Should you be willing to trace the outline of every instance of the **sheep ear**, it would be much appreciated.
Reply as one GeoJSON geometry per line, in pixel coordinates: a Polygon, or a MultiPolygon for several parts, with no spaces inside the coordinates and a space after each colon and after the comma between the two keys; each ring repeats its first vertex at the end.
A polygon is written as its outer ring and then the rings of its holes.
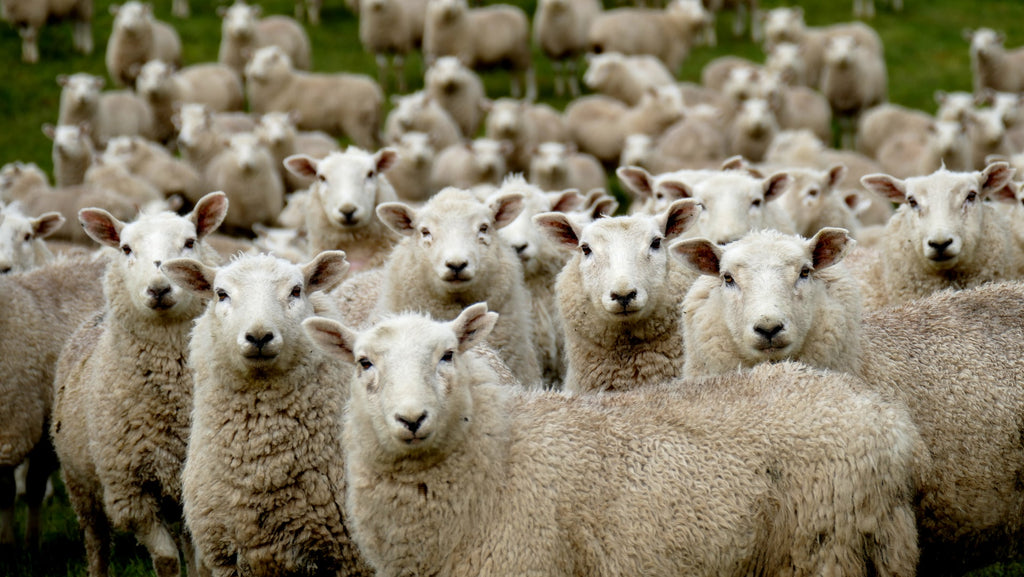
{"type": "Polygon", "coordinates": [[[42,124],[42,133],[49,139],[54,141],[56,133],[56,128],[53,124],[47,123],[42,124]]]}
{"type": "Polygon", "coordinates": [[[328,250],[320,253],[310,262],[302,267],[305,289],[310,293],[318,291],[326,292],[332,290],[341,283],[350,267],[350,263],[346,259],[345,251],[335,250],[328,250]]]}
{"type": "Polygon", "coordinates": [[[227,6],[219,6],[216,8],[216,12],[217,16],[223,18],[227,13],[227,6]]]}
{"type": "Polygon", "coordinates": [[[790,183],[790,176],[785,172],[779,172],[772,175],[763,180],[764,201],[768,202],[777,198],[783,194],[787,189],[790,183]]]}
{"type": "Polygon", "coordinates": [[[539,213],[533,217],[533,221],[547,237],[558,243],[574,247],[579,246],[579,231],[572,221],[567,215],[557,212],[539,213]]]}
{"type": "Polygon", "coordinates": [[[973,32],[974,31],[969,28],[963,28],[961,32],[961,35],[964,40],[971,41],[973,38],[973,32]]]}
{"type": "Polygon", "coordinates": [[[413,224],[416,216],[415,210],[404,203],[396,202],[386,202],[378,205],[376,209],[376,213],[378,217],[383,223],[394,231],[404,236],[410,236],[416,231],[413,224]]]}
{"type": "Polygon", "coordinates": [[[709,240],[702,238],[695,238],[681,241],[674,244],[670,247],[671,252],[684,264],[700,274],[718,277],[720,273],[720,261],[722,249],[709,240]]]}
{"type": "Polygon", "coordinates": [[[847,173],[847,167],[842,164],[837,164],[830,167],[828,171],[827,185],[830,189],[835,187],[840,183],[847,173]]]}
{"type": "Polygon", "coordinates": [[[546,193],[550,201],[551,211],[556,212],[567,212],[579,209],[583,205],[584,199],[576,189],[569,189],[559,192],[546,193]]]}
{"type": "Polygon", "coordinates": [[[161,267],[161,271],[173,282],[182,288],[205,298],[213,298],[213,287],[216,274],[216,270],[196,260],[189,258],[175,258],[164,263],[161,267]]]}
{"type": "Polygon", "coordinates": [[[901,203],[906,202],[906,186],[904,181],[885,174],[871,174],[861,177],[861,184],[869,190],[889,199],[894,202],[901,203]]]}
{"type": "Polygon", "coordinates": [[[604,196],[595,202],[589,214],[591,220],[595,220],[611,216],[619,209],[619,203],[613,196],[607,195],[609,196],[604,196]]]}
{"type": "Polygon", "coordinates": [[[653,196],[653,176],[644,169],[640,167],[632,166],[620,167],[616,170],[616,175],[625,187],[637,195],[644,198],[649,198],[653,196]]]}
{"type": "Polygon", "coordinates": [[[205,195],[196,203],[192,211],[187,217],[195,225],[198,237],[203,238],[220,226],[228,212],[228,197],[223,191],[216,191],[205,195]]]}
{"type": "Polygon", "coordinates": [[[669,195],[677,199],[692,198],[692,189],[684,183],[677,181],[667,180],[659,184],[659,187],[667,191],[669,195]]]}
{"type": "Polygon", "coordinates": [[[1010,166],[1005,162],[995,162],[988,165],[980,174],[980,179],[983,187],[982,196],[988,195],[1005,187],[1011,180],[1016,170],[1010,166]]]}
{"type": "Polygon", "coordinates": [[[120,233],[126,225],[103,209],[95,208],[86,208],[79,211],[78,218],[86,233],[90,238],[103,245],[115,248],[120,245],[120,233]]]}
{"type": "Polygon", "coordinates": [[[815,270],[820,270],[833,265],[841,261],[852,247],[854,242],[847,229],[827,227],[819,230],[815,236],[808,241],[812,252],[812,265],[815,270]]]}
{"type": "Polygon", "coordinates": [[[524,196],[520,193],[508,193],[493,197],[489,202],[489,206],[492,212],[496,229],[500,229],[510,224],[521,214],[524,207],[524,196]]]}
{"type": "Polygon", "coordinates": [[[117,15],[120,9],[120,5],[118,4],[111,4],[109,7],[109,11],[111,15],[117,15]]]}
{"type": "Polygon", "coordinates": [[[311,178],[315,178],[317,174],[317,170],[319,161],[313,157],[303,154],[297,154],[286,157],[282,162],[288,171],[297,176],[311,178]]]}
{"type": "Polygon", "coordinates": [[[398,153],[394,148],[387,147],[381,149],[375,154],[374,158],[376,165],[375,169],[377,173],[382,173],[392,168],[399,158],[398,153]]]}
{"type": "Polygon", "coordinates": [[[695,223],[701,211],[700,205],[695,199],[689,198],[675,200],[665,211],[658,216],[662,229],[667,240],[674,239],[687,230],[695,223]]]}
{"type": "Polygon", "coordinates": [[[1010,181],[1003,187],[990,193],[989,198],[999,202],[1014,204],[1017,204],[1017,194],[1020,184],[1012,181],[1010,181]]]}
{"type": "Polygon", "coordinates": [[[499,317],[498,313],[488,311],[486,303],[477,303],[464,309],[450,325],[458,340],[458,351],[462,353],[485,340],[493,329],[499,317]]]}
{"type": "Polygon", "coordinates": [[[69,82],[70,78],[67,74],[61,74],[57,76],[57,82],[59,86],[66,86],[69,82]]]}
{"type": "Polygon", "coordinates": [[[303,320],[302,325],[308,337],[324,352],[329,355],[350,363],[355,362],[354,350],[357,334],[340,323],[331,319],[320,317],[311,317],[303,320]]]}
{"type": "Polygon", "coordinates": [[[47,212],[30,221],[33,231],[34,238],[45,238],[60,228],[65,222],[65,218],[60,212],[47,212]]]}

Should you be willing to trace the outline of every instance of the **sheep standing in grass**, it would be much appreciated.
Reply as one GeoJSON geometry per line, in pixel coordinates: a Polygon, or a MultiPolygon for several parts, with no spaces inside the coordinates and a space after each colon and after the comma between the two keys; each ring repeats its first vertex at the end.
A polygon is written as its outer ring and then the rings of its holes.
{"type": "Polygon", "coordinates": [[[404,67],[404,58],[422,44],[427,0],[365,0],[361,6],[359,21],[359,39],[364,50],[374,54],[378,71],[378,83],[383,87],[388,87],[388,76],[393,72],[395,77],[397,92],[406,93],[406,83],[404,67]]]}
{"type": "Polygon", "coordinates": [[[560,142],[542,142],[535,150],[531,158],[528,173],[530,182],[547,191],[558,191],[572,188],[581,191],[589,191],[595,189],[604,189],[607,185],[605,172],[601,164],[594,156],[576,151],[574,145],[567,145],[560,142]]]}
{"type": "Polygon", "coordinates": [[[43,133],[53,141],[52,157],[53,161],[55,182],[57,186],[71,186],[84,183],[84,175],[94,160],[95,152],[90,135],[90,129],[87,123],[76,125],[59,125],[43,124],[43,133]]]}
{"type": "Polygon", "coordinates": [[[439,152],[431,172],[430,182],[433,190],[437,191],[446,187],[469,188],[484,184],[497,186],[507,173],[506,157],[512,152],[511,143],[481,137],[469,143],[450,146],[439,152]]]}
{"type": "Polygon", "coordinates": [[[434,191],[431,185],[431,176],[436,154],[429,135],[421,132],[405,132],[394,146],[398,154],[398,159],[388,173],[388,179],[394,188],[398,199],[407,202],[421,202],[427,200],[434,191]]]}
{"type": "Polygon", "coordinates": [[[180,37],[173,27],[154,18],[151,5],[142,3],[135,0],[131,0],[120,6],[112,5],[111,10],[115,15],[113,29],[107,44],[105,59],[108,75],[119,86],[134,87],[136,79],[143,65],[152,60],[160,60],[177,66],[181,66],[181,56],[182,46],[180,37]]]}
{"type": "Polygon", "coordinates": [[[845,148],[852,148],[858,118],[863,111],[887,101],[888,85],[886,66],[883,55],[859,43],[855,36],[843,34],[831,37],[826,46],[821,77],[821,90],[832,108],[833,116],[838,119],[845,148]]]}
{"type": "Polygon", "coordinates": [[[490,104],[486,97],[484,86],[480,76],[465,65],[455,56],[443,56],[436,59],[427,70],[424,76],[425,91],[431,100],[439,104],[458,124],[461,134],[468,138],[474,137],[478,131],[490,104]]]}
{"type": "Polygon", "coordinates": [[[145,100],[128,90],[122,90],[101,92],[105,79],[85,73],[77,73],[69,76],[63,75],[58,76],[57,81],[62,88],[60,97],[58,125],[89,124],[91,137],[96,147],[104,147],[110,139],[116,136],[141,136],[149,138],[154,137],[154,115],[152,109],[145,100]]]}
{"type": "Polygon", "coordinates": [[[1011,179],[1013,171],[1006,163],[993,163],[984,170],[975,172],[952,172],[942,169],[930,175],[901,180],[885,174],[867,175],[863,180],[865,186],[901,205],[886,226],[881,248],[886,258],[863,261],[855,272],[861,282],[866,308],[872,310],[922,297],[945,288],[963,289],[991,281],[1007,280],[1016,277],[1018,259],[1003,209],[983,201],[999,192],[1011,179]]]}
{"type": "Polygon", "coordinates": [[[1024,48],[1006,49],[1003,44],[1006,35],[988,28],[980,28],[976,30],[964,30],[964,38],[970,42],[970,56],[973,79],[973,91],[976,96],[980,95],[987,89],[1003,92],[1015,93],[1024,91],[1024,48]]]}
{"type": "Polygon", "coordinates": [[[288,56],[294,68],[308,71],[311,67],[311,47],[309,39],[301,25],[287,16],[276,15],[260,18],[262,9],[259,5],[250,6],[242,0],[236,0],[229,7],[218,7],[218,13],[222,18],[222,32],[217,61],[230,67],[242,77],[246,64],[259,49],[268,46],[278,46],[288,56]]]}
{"type": "Polygon", "coordinates": [[[173,282],[208,302],[205,313],[198,318],[189,345],[189,363],[195,376],[194,411],[182,481],[184,513],[200,562],[215,574],[284,575],[311,574],[372,575],[349,536],[344,515],[344,456],[341,446],[341,416],[349,393],[343,365],[314,347],[299,323],[315,314],[318,292],[332,289],[348,271],[343,252],[326,251],[302,267],[268,255],[241,257],[217,270],[191,259],[173,259],[161,267],[173,282]]]}
{"type": "Polygon", "coordinates": [[[922,133],[904,132],[886,140],[878,150],[878,157],[882,170],[888,174],[901,178],[930,174],[942,167],[957,171],[973,170],[975,166],[974,157],[975,149],[962,122],[936,121],[930,123],[922,133]]]}
{"type": "Polygon", "coordinates": [[[350,145],[344,152],[333,152],[321,160],[304,155],[296,155],[286,159],[285,164],[291,172],[316,180],[310,192],[308,204],[305,211],[305,225],[311,253],[316,254],[324,250],[344,250],[354,272],[381,266],[399,239],[377,216],[376,207],[380,204],[397,200],[397,196],[385,173],[393,166],[397,159],[396,150],[387,147],[373,154],[350,145]]]}
{"type": "MultiPolygon", "coordinates": [[[[102,285],[107,304],[100,316],[82,324],[62,351],[57,370],[51,433],[62,466],[69,497],[83,529],[90,575],[106,575],[111,529],[133,532],[149,552],[158,577],[179,576],[179,546],[169,524],[178,521],[172,511],[181,505],[181,480],[192,410],[192,373],[187,364],[189,333],[204,304],[200,298],[173,285],[160,269],[162,262],[188,255],[209,263],[216,257],[204,240],[227,215],[227,197],[215,192],[202,199],[185,218],[169,212],[146,214],[127,224],[98,209],[84,209],[79,217],[90,236],[109,249],[111,261],[102,285]]],[[[192,546],[183,541],[186,552],[192,546]]]]}
{"type": "Polygon", "coordinates": [[[39,61],[38,35],[41,28],[49,21],[61,19],[71,19],[73,23],[73,44],[75,49],[83,54],[91,54],[93,49],[92,27],[93,7],[93,0],[3,0],[0,4],[0,16],[16,28],[22,40],[22,62],[35,63],[39,61]]]}
{"type": "Polygon", "coordinates": [[[567,85],[569,94],[573,97],[579,96],[580,92],[576,73],[579,57],[588,49],[588,35],[591,22],[603,10],[599,0],[539,0],[533,20],[533,41],[551,61],[554,77],[554,85],[556,96],[565,95],[567,85]]]}
{"type": "Polygon", "coordinates": [[[866,315],[861,324],[861,300],[855,281],[839,262],[849,245],[849,238],[834,228],[810,240],[765,233],[753,235],[723,249],[695,239],[672,247],[704,273],[687,296],[687,376],[725,374],[760,363],[792,359],[823,368],[853,372],[875,390],[907,405],[932,458],[924,463],[916,501],[921,553],[918,575],[962,575],[970,569],[1020,555],[1024,524],[1019,505],[1024,495],[1017,481],[1024,457],[1017,435],[1024,408],[1024,392],[1012,385],[1024,367],[1024,288],[1018,283],[994,283],[965,291],[943,291],[915,301],[866,315]]]}
{"type": "Polygon", "coordinates": [[[252,110],[260,114],[274,111],[299,113],[298,128],[305,130],[322,130],[336,137],[346,136],[363,148],[371,149],[377,146],[383,96],[379,86],[369,77],[359,74],[315,74],[295,70],[288,57],[279,47],[270,46],[258,50],[246,66],[245,72],[247,96],[252,110]]]}
{"type": "Polygon", "coordinates": [[[243,109],[244,95],[240,76],[227,66],[215,63],[193,65],[176,71],[164,61],[153,60],[146,63],[141,69],[136,80],[136,92],[145,98],[154,113],[156,141],[165,142],[171,141],[177,132],[172,119],[174,114],[183,103],[205,104],[210,110],[217,112],[243,109]]]}
{"type": "Polygon", "coordinates": [[[385,267],[383,281],[377,306],[378,315],[408,311],[420,311],[438,319],[453,319],[468,304],[486,301],[490,307],[502,311],[502,320],[487,340],[521,382],[529,388],[540,384],[541,372],[536,348],[532,341],[534,322],[521,264],[514,251],[498,232],[514,221],[523,208],[523,195],[514,192],[493,195],[486,204],[468,191],[448,187],[435,195],[419,210],[401,203],[384,203],[377,207],[377,215],[390,228],[404,237],[394,250],[385,267]]]}
{"type": "Polygon", "coordinates": [[[307,319],[304,326],[323,349],[352,365],[351,399],[343,427],[347,465],[347,507],[354,537],[369,562],[383,575],[631,575],[774,574],[913,575],[917,556],[912,498],[920,440],[903,408],[857,391],[864,386],[849,376],[814,371],[792,363],[763,367],[749,374],[599,396],[528,393],[496,384],[496,375],[471,350],[500,321],[481,304],[466,309],[453,322],[441,323],[419,315],[400,315],[359,334],[329,319],[307,319]]]}
{"type": "Polygon", "coordinates": [[[650,55],[626,55],[616,52],[605,52],[587,56],[588,66],[583,79],[585,85],[593,91],[610,96],[630,105],[635,105],[649,89],[675,84],[675,79],[671,71],[657,57],[650,55]]]}
{"type": "Polygon", "coordinates": [[[503,98],[493,102],[485,122],[485,133],[488,138],[511,142],[512,150],[507,156],[509,170],[515,172],[526,172],[529,168],[533,151],[543,142],[564,142],[569,140],[568,129],[560,112],[545,104],[534,104],[529,102],[503,98]]]}
{"type": "Polygon", "coordinates": [[[694,275],[670,259],[667,250],[667,244],[692,225],[700,210],[692,199],[678,200],[657,216],[638,215],[600,219],[582,227],[562,212],[537,215],[533,220],[553,241],[577,250],[558,276],[555,289],[566,337],[567,370],[564,386],[566,390],[576,392],[621,391],[665,382],[682,374],[684,348],[679,305],[694,275]]]}
{"type": "Polygon", "coordinates": [[[695,21],[690,11],[676,7],[676,1],[664,9],[632,8],[619,8],[603,12],[594,19],[588,34],[589,51],[594,53],[617,52],[627,55],[649,54],[659,58],[673,75],[678,73],[696,36],[696,30],[705,27],[703,20],[695,21]]]}
{"type": "Polygon", "coordinates": [[[0,202],[0,275],[4,274],[25,272],[39,267],[49,262],[54,258],[44,239],[63,225],[65,221],[64,216],[56,212],[49,212],[36,217],[30,217],[22,213],[19,203],[7,206],[0,202]]]}
{"type": "Polygon", "coordinates": [[[241,133],[231,137],[228,148],[211,161],[204,173],[205,188],[209,190],[223,190],[231,204],[223,223],[224,231],[250,237],[252,226],[257,223],[268,225],[276,221],[284,206],[284,185],[273,154],[261,144],[257,136],[251,133],[241,133]]]}
{"type": "Polygon", "coordinates": [[[171,117],[178,131],[176,143],[181,156],[198,171],[204,170],[207,164],[227,146],[229,136],[241,132],[255,131],[257,126],[252,117],[244,113],[214,113],[202,104],[183,104],[177,114],[171,117]]]}

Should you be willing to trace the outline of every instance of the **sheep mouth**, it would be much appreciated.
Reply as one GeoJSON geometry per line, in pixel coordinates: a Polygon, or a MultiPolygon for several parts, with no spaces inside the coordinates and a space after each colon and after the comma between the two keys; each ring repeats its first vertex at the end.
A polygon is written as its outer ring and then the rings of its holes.
{"type": "Polygon", "coordinates": [[[955,258],[959,255],[947,252],[942,252],[940,253],[934,253],[928,257],[930,260],[936,263],[947,263],[955,258]]]}
{"type": "Polygon", "coordinates": [[[172,299],[161,297],[157,298],[150,298],[147,303],[147,305],[151,310],[158,311],[166,311],[171,309],[176,305],[176,301],[172,299]]]}
{"type": "Polygon", "coordinates": [[[772,339],[768,340],[762,339],[754,345],[755,349],[764,354],[771,357],[787,352],[790,346],[790,342],[779,339],[772,339]]]}
{"type": "Polygon", "coordinates": [[[250,362],[255,363],[265,362],[274,360],[278,356],[278,352],[258,349],[243,352],[243,358],[250,362]]]}
{"type": "Polygon", "coordinates": [[[452,285],[464,285],[468,283],[473,280],[471,276],[468,276],[461,273],[450,273],[443,276],[442,279],[445,283],[452,285]]]}

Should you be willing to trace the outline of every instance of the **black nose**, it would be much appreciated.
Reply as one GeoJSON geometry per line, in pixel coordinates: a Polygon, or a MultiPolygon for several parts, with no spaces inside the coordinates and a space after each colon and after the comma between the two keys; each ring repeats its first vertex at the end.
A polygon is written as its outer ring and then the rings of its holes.
{"type": "Polygon", "coordinates": [[[468,262],[464,261],[460,262],[446,262],[446,265],[452,272],[457,274],[462,272],[468,265],[468,262]]]}
{"type": "Polygon", "coordinates": [[[521,254],[525,251],[528,246],[528,242],[520,245],[514,245],[513,247],[517,254],[521,254]]]}
{"type": "Polygon", "coordinates": [[[754,327],[754,331],[766,339],[770,340],[779,334],[784,329],[784,325],[781,323],[770,325],[760,325],[754,327]]]}
{"type": "Polygon", "coordinates": [[[346,222],[352,222],[355,214],[357,210],[353,210],[349,211],[341,211],[341,213],[344,218],[346,222]]]}
{"type": "Polygon", "coordinates": [[[13,268],[12,266],[8,265],[3,265],[5,266],[0,266],[0,274],[6,274],[11,272],[13,268]]]}
{"type": "Polygon", "coordinates": [[[952,243],[952,238],[941,242],[928,241],[928,245],[934,249],[940,254],[944,252],[952,243]]]}
{"type": "Polygon", "coordinates": [[[159,300],[171,292],[171,286],[162,286],[160,287],[149,287],[147,290],[147,294],[154,298],[154,299],[159,300]]]}
{"type": "Polygon", "coordinates": [[[610,296],[611,299],[617,302],[623,307],[627,306],[636,298],[637,294],[637,290],[633,290],[625,294],[611,293],[610,296]]]}
{"type": "Polygon", "coordinates": [[[247,342],[251,343],[258,349],[262,350],[263,347],[274,339],[274,335],[272,332],[268,332],[258,336],[248,332],[245,337],[247,342]]]}
{"type": "Polygon", "coordinates": [[[395,419],[404,425],[411,433],[416,433],[426,419],[428,415],[425,410],[418,418],[412,419],[408,419],[399,415],[395,415],[395,419]]]}

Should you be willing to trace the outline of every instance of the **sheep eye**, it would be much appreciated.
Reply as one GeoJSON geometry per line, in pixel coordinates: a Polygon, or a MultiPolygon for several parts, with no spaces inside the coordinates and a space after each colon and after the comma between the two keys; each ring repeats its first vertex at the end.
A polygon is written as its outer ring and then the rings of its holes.
{"type": "Polygon", "coordinates": [[[317,174],[316,177],[319,182],[326,182],[326,180],[327,180],[325,176],[321,174],[317,174]]]}
{"type": "Polygon", "coordinates": [[[661,237],[655,237],[652,241],[650,245],[650,249],[655,251],[661,249],[662,239],[661,237]]]}
{"type": "Polygon", "coordinates": [[[592,251],[588,244],[585,243],[580,245],[580,249],[584,256],[590,256],[592,252],[592,251]]]}
{"type": "Polygon", "coordinates": [[[806,265],[802,267],[802,268],[799,275],[801,279],[805,279],[809,278],[810,272],[810,268],[806,265]]]}
{"type": "Polygon", "coordinates": [[[489,229],[489,225],[485,223],[481,225],[480,224],[479,231],[482,235],[488,233],[489,229]]]}
{"type": "Polygon", "coordinates": [[[185,241],[184,248],[187,249],[193,249],[195,245],[196,239],[192,238],[190,238],[185,241]]]}
{"type": "Polygon", "coordinates": [[[363,370],[370,370],[373,366],[372,362],[370,362],[368,358],[364,357],[360,357],[357,362],[363,370]]]}
{"type": "Polygon", "coordinates": [[[808,191],[808,195],[812,197],[816,197],[819,193],[819,190],[817,189],[811,189],[808,191]]]}
{"type": "Polygon", "coordinates": [[[228,293],[225,290],[221,289],[217,289],[216,292],[217,297],[219,302],[223,302],[229,299],[228,293]]]}
{"type": "Polygon", "coordinates": [[[421,232],[421,236],[424,238],[430,238],[431,234],[429,230],[425,228],[422,228],[420,232],[421,232]]]}
{"type": "Polygon", "coordinates": [[[907,199],[907,203],[910,207],[915,209],[918,208],[918,204],[915,198],[913,197],[908,197],[907,199]]]}
{"type": "Polygon", "coordinates": [[[443,355],[440,360],[443,362],[449,363],[452,362],[453,358],[453,351],[451,350],[447,350],[443,355]]]}
{"type": "Polygon", "coordinates": [[[32,238],[32,237],[31,233],[25,233],[23,238],[24,242],[29,242],[32,238]]]}
{"type": "Polygon", "coordinates": [[[735,285],[735,281],[732,275],[728,273],[724,273],[726,274],[723,274],[722,278],[724,282],[727,286],[733,286],[735,285]]]}
{"type": "Polygon", "coordinates": [[[369,179],[373,178],[375,174],[373,170],[367,171],[366,178],[369,179]]]}
{"type": "Polygon", "coordinates": [[[132,250],[130,246],[126,244],[122,245],[121,249],[124,254],[126,255],[130,255],[132,254],[132,250]]]}
{"type": "Polygon", "coordinates": [[[973,191],[970,191],[966,198],[967,203],[968,202],[973,202],[976,200],[977,196],[977,191],[971,190],[973,191]]]}
{"type": "Polygon", "coordinates": [[[295,286],[294,286],[290,294],[291,298],[297,298],[301,297],[301,293],[302,289],[301,285],[297,285],[295,286]]]}
{"type": "Polygon", "coordinates": [[[752,204],[752,207],[760,207],[762,203],[761,199],[754,199],[751,204],[752,204]]]}

